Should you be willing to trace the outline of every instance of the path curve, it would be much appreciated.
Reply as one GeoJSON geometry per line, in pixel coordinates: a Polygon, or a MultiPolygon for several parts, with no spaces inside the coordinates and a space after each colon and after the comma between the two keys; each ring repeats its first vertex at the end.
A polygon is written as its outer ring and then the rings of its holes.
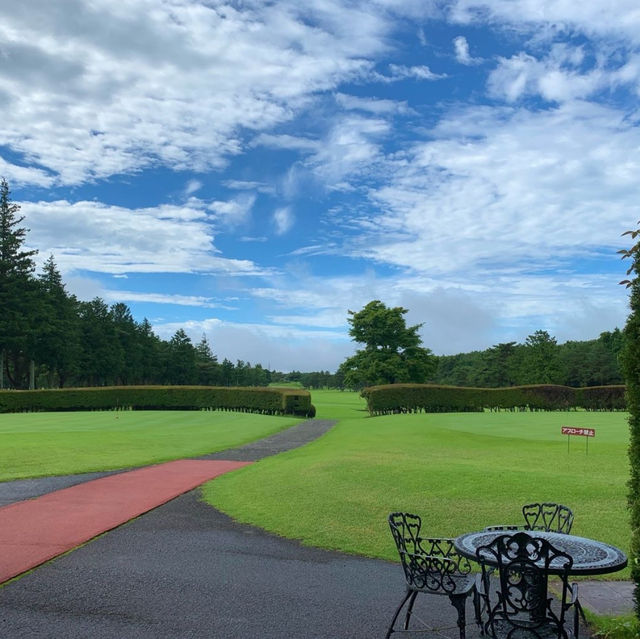
{"type": "MultiPolygon", "coordinates": [[[[263,439],[252,442],[242,446],[213,453],[194,457],[193,459],[217,459],[243,461],[254,461],[298,447],[317,439],[337,423],[336,420],[326,420],[314,419],[308,420],[263,439]]],[[[34,498],[55,491],[96,479],[132,470],[131,468],[117,470],[59,476],[55,476],[0,482],[0,506],[34,498]]]]}

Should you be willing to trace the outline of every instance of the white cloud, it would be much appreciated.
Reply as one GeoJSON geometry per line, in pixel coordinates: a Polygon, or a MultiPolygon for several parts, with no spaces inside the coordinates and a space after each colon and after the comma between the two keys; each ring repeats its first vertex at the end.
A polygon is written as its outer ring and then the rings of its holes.
{"type": "Polygon", "coordinates": [[[264,133],[257,136],[252,142],[252,146],[265,146],[270,148],[303,151],[312,151],[317,150],[319,145],[318,141],[296,136],[283,134],[278,135],[272,134],[266,134],[264,133]]]}
{"type": "Polygon", "coordinates": [[[524,29],[535,29],[548,28],[550,34],[561,32],[567,30],[575,30],[591,36],[615,36],[628,38],[632,42],[638,42],[640,38],[640,14],[636,0],[616,0],[615,5],[604,2],[583,2],[578,6],[574,0],[456,0],[448,7],[451,19],[464,23],[485,22],[496,23],[507,23],[513,27],[524,29]]]}
{"type": "Polygon", "coordinates": [[[253,190],[262,193],[275,194],[275,190],[273,186],[264,182],[241,180],[226,180],[222,183],[229,189],[245,191],[248,190],[253,190]]]}
{"type": "MultiPolygon", "coordinates": [[[[51,170],[61,184],[73,184],[162,164],[175,169],[203,170],[222,167],[229,156],[242,151],[241,130],[262,131],[288,120],[319,91],[331,90],[344,80],[370,72],[368,58],[381,50],[388,23],[373,7],[320,2],[306,9],[295,2],[251,3],[241,10],[230,5],[171,0],[160,3],[150,0],[128,2],[125,10],[109,0],[86,1],[69,0],[63,13],[56,4],[43,0],[26,3],[3,3],[0,9],[0,44],[5,62],[0,69],[4,118],[0,122],[0,143],[51,170]]],[[[50,183],[50,176],[36,169],[16,177],[38,184],[50,183]]]]}
{"type": "Polygon", "coordinates": [[[224,225],[232,227],[240,225],[246,222],[249,218],[257,196],[243,193],[232,199],[227,201],[215,201],[208,204],[207,208],[215,213],[215,219],[224,225]]]}
{"type": "Polygon", "coordinates": [[[570,48],[565,44],[552,46],[551,54],[539,60],[530,54],[520,53],[508,59],[500,58],[497,66],[490,75],[488,83],[489,91],[493,96],[503,98],[512,103],[523,97],[531,95],[540,96],[549,101],[562,102],[587,98],[604,89],[613,90],[624,85],[638,85],[640,78],[640,57],[635,55],[614,67],[599,64],[587,70],[582,70],[581,65],[583,54],[581,47],[570,48]]]}
{"type": "Polygon", "coordinates": [[[277,208],[273,215],[273,220],[276,230],[276,235],[284,235],[292,228],[295,222],[295,217],[291,208],[291,207],[277,208]]]}
{"type": "Polygon", "coordinates": [[[371,79],[379,82],[388,83],[395,82],[411,78],[418,80],[435,81],[447,77],[446,74],[439,74],[432,72],[428,66],[424,65],[409,66],[393,64],[388,64],[389,76],[375,72],[370,73],[371,79]]]}
{"type": "Polygon", "coordinates": [[[109,302],[139,302],[169,305],[185,306],[207,308],[223,308],[227,310],[232,310],[234,308],[216,301],[211,298],[200,296],[189,296],[174,294],[140,292],[121,290],[103,290],[100,296],[109,302]]]}
{"type": "Polygon", "coordinates": [[[242,242],[257,243],[264,243],[268,241],[268,237],[266,236],[243,236],[237,239],[242,242]]]}
{"type": "Polygon", "coordinates": [[[550,260],[559,261],[620,247],[620,234],[640,212],[635,185],[640,163],[636,150],[640,145],[640,130],[625,119],[625,113],[584,103],[572,103],[551,111],[541,112],[472,108],[448,116],[431,132],[435,140],[415,145],[413,152],[388,163],[389,183],[370,192],[383,214],[362,221],[367,234],[358,253],[426,273],[462,272],[470,268],[482,273],[520,263],[521,269],[542,268],[550,260]]]}
{"type": "Polygon", "coordinates": [[[203,185],[199,180],[191,179],[193,180],[189,180],[185,188],[185,195],[189,196],[201,189],[203,185]]]}
{"type": "Polygon", "coordinates": [[[54,177],[50,174],[38,168],[22,166],[11,163],[0,157],[0,174],[11,184],[30,184],[45,187],[51,186],[54,182],[54,177]]]}
{"type": "Polygon", "coordinates": [[[453,39],[454,48],[456,59],[459,63],[466,65],[472,65],[477,64],[481,61],[477,58],[475,58],[470,55],[468,42],[464,36],[458,36],[453,39]]]}
{"type": "Polygon", "coordinates": [[[350,114],[336,120],[316,153],[307,160],[307,165],[311,167],[315,175],[319,178],[331,189],[344,189],[349,188],[349,180],[363,175],[381,156],[381,141],[391,133],[390,123],[381,118],[369,117],[362,117],[350,114]]]}
{"type": "Polygon", "coordinates": [[[399,101],[386,99],[364,98],[342,93],[337,93],[335,97],[337,104],[344,109],[349,110],[358,110],[368,112],[376,115],[393,114],[401,114],[403,115],[416,113],[410,108],[409,108],[406,101],[399,101]]]}
{"type": "Polygon", "coordinates": [[[131,209],[85,201],[72,203],[65,200],[50,202],[18,202],[30,229],[29,244],[45,255],[53,254],[62,272],[84,270],[112,274],[133,273],[216,273],[228,275],[255,275],[269,272],[246,260],[226,259],[217,255],[212,229],[202,203],[197,200],[191,200],[183,206],[164,205],[153,208],[131,209]]]}

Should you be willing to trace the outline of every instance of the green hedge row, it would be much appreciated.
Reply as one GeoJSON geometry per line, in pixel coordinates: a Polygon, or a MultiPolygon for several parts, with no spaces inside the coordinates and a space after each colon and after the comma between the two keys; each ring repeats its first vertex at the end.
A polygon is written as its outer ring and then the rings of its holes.
{"type": "Polygon", "coordinates": [[[139,410],[200,410],[204,409],[237,411],[276,415],[297,415],[313,417],[315,413],[309,392],[301,389],[240,387],[178,386],[116,386],[118,387],[79,388],[20,391],[0,391],[0,412],[67,411],[108,410],[126,409],[139,410]]]}
{"type": "Polygon", "coordinates": [[[625,386],[611,386],[576,388],[554,385],[536,385],[499,388],[474,388],[420,384],[393,384],[363,388],[362,395],[367,401],[369,413],[373,415],[419,412],[480,412],[486,409],[493,410],[567,410],[581,408],[592,410],[625,410],[625,386]]]}

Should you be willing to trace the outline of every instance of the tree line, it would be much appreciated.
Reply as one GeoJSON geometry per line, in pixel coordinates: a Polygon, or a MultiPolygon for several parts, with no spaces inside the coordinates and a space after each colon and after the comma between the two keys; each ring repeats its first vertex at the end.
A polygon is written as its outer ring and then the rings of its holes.
{"type": "Polygon", "coordinates": [[[358,389],[368,386],[401,383],[432,383],[443,385],[491,388],[538,384],[549,384],[579,387],[623,384],[619,360],[619,355],[623,345],[623,333],[618,329],[603,333],[596,339],[585,341],[571,341],[561,344],[545,330],[536,330],[521,344],[515,342],[501,343],[484,350],[448,356],[436,356],[424,346],[418,332],[422,325],[407,326],[404,317],[408,310],[401,307],[389,307],[375,299],[358,312],[349,311],[350,335],[362,348],[343,362],[339,369],[346,387],[358,389]]]}
{"type": "Polygon", "coordinates": [[[597,339],[582,341],[568,341],[560,345],[546,330],[538,330],[527,337],[524,343],[509,342],[495,345],[485,350],[448,356],[439,356],[433,382],[440,384],[474,387],[502,387],[531,384],[556,384],[574,387],[581,387],[620,384],[624,383],[619,360],[619,356],[623,346],[623,333],[617,328],[612,331],[603,332],[597,339]]]}
{"type": "Polygon", "coordinates": [[[495,345],[487,350],[448,356],[436,356],[422,345],[418,332],[422,325],[406,327],[404,316],[408,309],[387,307],[376,299],[357,312],[349,311],[350,336],[365,347],[346,360],[334,374],[327,371],[281,373],[240,360],[219,362],[204,334],[196,345],[181,328],[168,340],[159,339],[148,320],[136,321],[125,303],[108,304],[100,297],[83,302],[68,292],[52,255],[37,274],[34,258],[38,251],[25,248],[27,229],[23,227],[18,205],[12,202],[8,183],[3,178],[0,182],[0,389],[48,388],[80,386],[155,384],[194,384],[224,386],[266,386],[270,384],[296,384],[306,388],[358,389],[371,385],[406,382],[487,387],[548,383],[580,387],[623,383],[617,358],[622,346],[622,333],[617,329],[594,340],[560,344],[544,330],[535,331],[522,345],[512,342],[495,345]]]}
{"type": "Polygon", "coordinates": [[[37,274],[34,258],[38,251],[25,249],[27,229],[22,226],[24,216],[19,215],[19,206],[11,200],[9,185],[3,178],[0,182],[0,389],[12,389],[145,384],[194,384],[232,386],[267,386],[271,381],[271,372],[260,366],[238,360],[235,364],[226,358],[219,363],[204,335],[195,346],[182,328],[168,340],[162,340],[154,333],[148,319],[137,323],[126,304],[120,303],[109,305],[99,297],[89,301],[81,301],[67,291],[52,255],[37,274]]]}

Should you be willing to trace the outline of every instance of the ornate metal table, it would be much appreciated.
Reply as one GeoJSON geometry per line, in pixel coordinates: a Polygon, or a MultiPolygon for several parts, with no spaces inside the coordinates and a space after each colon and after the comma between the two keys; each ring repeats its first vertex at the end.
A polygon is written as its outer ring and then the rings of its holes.
{"type": "MultiPolygon", "coordinates": [[[[555,548],[570,555],[573,560],[573,564],[569,572],[574,575],[591,575],[615,572],[626,567],[627,563],[627,557],[623,551],[613,546],[592,539],[561,533],[528,530],[524,532],[532,537],[547,539],[555,548]]],[[[476,552],[477,548],[491,543],[496,537],[507,534],[513,534],[517,531],[482,531],[463,534],[454,540],[454,546],[460,555],[473,560],[477,560],[476,552]]],[[[548,572],[552,574],[558,574],[562,572],[562,567],[559,563],[555,568],[552,562],[548,572]]],[[[487,558],[487,563],[492,564],[496,563],[487,558]]]]}

